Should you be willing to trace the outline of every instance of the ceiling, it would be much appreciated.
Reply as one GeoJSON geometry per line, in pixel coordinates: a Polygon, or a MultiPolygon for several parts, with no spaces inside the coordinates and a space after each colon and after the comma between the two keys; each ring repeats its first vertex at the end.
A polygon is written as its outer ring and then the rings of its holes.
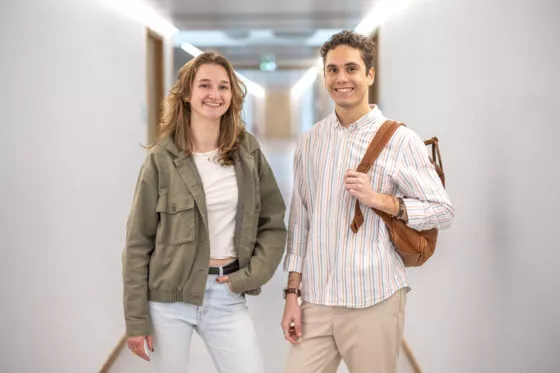
{"type": "Polygon", "coordinates": [[[198,2],[169,0],[151,0],[150,4],[156,9],[172,19],[176,27],[182,30],[236,30],[259,29],[267,28],[282,31],[304,30],[326,28],[354,27],[361,18],[361,13],[370,9],[374,2],[373,0],[349,0],[345,1],[323,0],[286,0],[280,1],[250,0],[207,0],[198,2]]]}
{"type": "MultiPolygon", "coordinates": [[[[151,0],[149,4],[162,14],[168,17],[180,31],[174,38],[174,45],[179,46],[186,41],[203,50],[215,50],[226,56],[237,69],[252,70],[259,70],[262,61],[273,61],[278,70],[302,70],[312,66],[317,59],[319,47],[332,34],[344,28],[353,29],[373,6],[375,0],[348,0],[344,1],[324,0],[288,0],[276,1],[254,0],[209,0],[199,1],[151,0]]],[[[185,52],[178,50],[176,54],[184,54],[184,63],[189,59],[185,52]]],[[[175,63],[181,64],[181,56],[176,56],[175,63]]]]}

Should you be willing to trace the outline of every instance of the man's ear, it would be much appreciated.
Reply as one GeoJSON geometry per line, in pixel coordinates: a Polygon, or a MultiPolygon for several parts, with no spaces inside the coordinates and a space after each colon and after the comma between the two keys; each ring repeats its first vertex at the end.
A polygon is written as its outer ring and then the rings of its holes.
{"type": "Polygon", "coordinates": [[[367,75],[370,87],[372,85],[373,85],[375,78],[375,69],[373,67],[368,71],[367,75]]]}

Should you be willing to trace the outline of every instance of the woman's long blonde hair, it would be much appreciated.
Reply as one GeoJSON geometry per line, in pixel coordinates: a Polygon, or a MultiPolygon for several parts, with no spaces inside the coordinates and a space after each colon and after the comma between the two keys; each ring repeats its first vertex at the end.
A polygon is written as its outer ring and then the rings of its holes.
{"type": "Polygon", "coordinates": [[[201,54],[184,65],[179,72],[178,79],[163,102],[163,108],[157,141],[148,148],[153,146],[165,137],[170,136],[174,142],[177,148],[189,154],[193,152],[191,121],[191,106],[187,101],[190,97],[195,76],[200,66],[206,64],[214,64],[224,67],[230,79],[232,94],[230,106],[227,111],[220,119],[220,131],[218,140],[219,152],[219,162],[224,165],[233,165],[233,156],[239,145],[245,131],[241,116],[243,103],[247,90],[243,82],[237,77],[231,64],[225,57],[215,53],[208,52],[201,54]]]}

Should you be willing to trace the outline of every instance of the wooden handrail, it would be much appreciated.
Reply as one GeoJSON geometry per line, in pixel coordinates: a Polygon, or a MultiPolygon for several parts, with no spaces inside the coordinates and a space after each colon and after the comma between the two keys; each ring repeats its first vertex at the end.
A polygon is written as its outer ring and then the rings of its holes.
{"type": "MultiPolygon", "coordinates": [[[[99,373],[109,373],[111,368],[126,344],[126,337],[127,336],[123,335],[109,356],[100,370],[99,373]]],[[[409,345],[405,339],[403,339],[402,344],[402,349],[408,361],[412,367],[415,373],[422,373],[422,370],[409,345]]]]}
{"type": "Polygon", "coordinates": [[[403,338],[402,344],[402,348],[408,360],[414,371],[414,373],[422,373],[422,370],[410,347],[406,340],[403,338]]]}
{"type": "Polygon", "coordinates": [[[125,346],[126,344],[126,337],[124,334],[120,339],[117,344],[113,349],[111,353],[108,357],[103,365],[99,371],[99,373],[109,373],[110,369],[111,368],[125,346]]]}

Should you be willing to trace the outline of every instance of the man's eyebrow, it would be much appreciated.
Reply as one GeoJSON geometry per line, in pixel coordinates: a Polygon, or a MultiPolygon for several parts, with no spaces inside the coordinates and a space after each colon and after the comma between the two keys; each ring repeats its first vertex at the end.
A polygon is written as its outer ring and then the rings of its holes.
{"type": "MultiPolygon", "coordinates": [[[[348,62],[344,64],[344,66],[349,67],[358,67],[360,66],[359,63],[355,62],[351,61],[353,62],[348,62]]],[[[338,67],[337,65],[333,64],[329,64],[325,66],[327,67],[326,68],[334,67],[338,67]]]]}

